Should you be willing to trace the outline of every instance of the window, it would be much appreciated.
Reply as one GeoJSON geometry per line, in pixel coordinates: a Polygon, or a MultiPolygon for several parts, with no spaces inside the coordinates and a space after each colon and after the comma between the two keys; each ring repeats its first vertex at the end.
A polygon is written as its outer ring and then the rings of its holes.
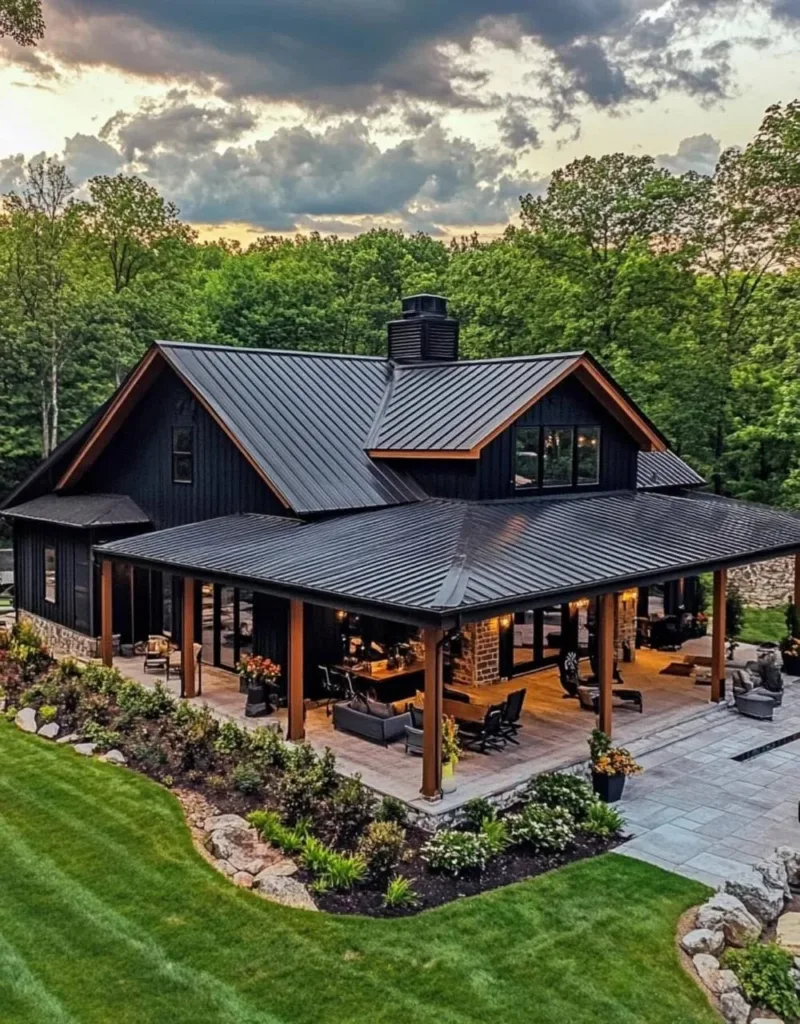
{"type": "Polygon", "coordinates": [[[576,459],[577,466],[576,471],[577,485],[593,485],[599,483],[599,464],[600,428],[595,426],[578,428],[577,434],[576,459]]]}
{"type": "Polygon", "coordinates": [[[566,487],[573,485],[573,428],[549,428],[544,428],[542,479],[542,487],[566,487]]]}
{"type": "Polygon", "coordinates": [[[516,432],[516,447],[515,486],[519,488],[539,487],[539,462],[540,428],[519,428],[516,432]]]}
{"type": "Polygon", "coordinates": [[[56,604],[56,587],[57,583],[56,570],[56,550],[54,545],[47,545],[44,549],[44,568],[45,602],[56,604]]]}
{"type": "Polygon", "coordinates": [[[172,478],[174,483],[191,484],[193,480],[193,436],[191,428],[175,427],[172,432],[172,478]]]}

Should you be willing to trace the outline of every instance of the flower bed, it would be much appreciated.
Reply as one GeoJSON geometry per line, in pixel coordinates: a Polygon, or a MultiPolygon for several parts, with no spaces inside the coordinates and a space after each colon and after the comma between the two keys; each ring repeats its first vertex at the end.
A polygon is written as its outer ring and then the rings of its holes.
{"type": "Polygon", "coordinates": [[[73,660],[53,661],[31,626],[21,622],[0,651],[0,700],[9,719],[50,739],[72,740],[83,754],[102,754],[115,763],[124,763],[166,785],[202,794],[223,814],[245,815],[264,841],[298,864],[297,880],[307,884],[319,909],[375,915],[403,915],[530,877],[575,860],[607,851],[619,842],[624,822],[617,812],[598,801],[587,782],[566,774],[535,778],[518,804],[500,817],[488,801],[478,798],[464,806],[466,821],[456,829],[442,829],[433,836],[407,823],[405,805],[389,797],[380,802],[358,779],[340,776],[331,750],[319,755],[307,743],[288,744],[271,728],[245,730],[233,723],[219,721],[208,709],[181,702],[159,684],[150,689],[123,677],[118,671],[95,665],[82,666],[73,660]]]}

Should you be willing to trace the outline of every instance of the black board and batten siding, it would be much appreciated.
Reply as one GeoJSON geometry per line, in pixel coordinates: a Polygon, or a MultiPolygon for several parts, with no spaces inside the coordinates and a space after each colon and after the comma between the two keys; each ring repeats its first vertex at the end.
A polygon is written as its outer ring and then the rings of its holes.
{"type": "Polygon", "coordinates": [[[287,513],[285,508],[228,437],[171,370],[165,369],[136,407],[77,488],[84,492],[128,494],[150,518],[155,530],[239,512],[259,512],[278,515],[287,513]],[[193,483],[174,483],[172,476],[172,434],[175,427],[191,427],[193,432],[193,483]]]}

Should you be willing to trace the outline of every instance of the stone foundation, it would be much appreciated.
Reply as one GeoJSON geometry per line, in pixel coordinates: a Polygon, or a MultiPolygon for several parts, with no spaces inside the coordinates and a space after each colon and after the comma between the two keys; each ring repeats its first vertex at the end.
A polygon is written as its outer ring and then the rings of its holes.
{"type": "Polygon", "coordinates": [[[795,569],[795,560],[793,556],[757,563],[731,569],[728,574],[729,582],[736,585],[740,591],[745,604],[760,608],[766,608],[788,603],[793,598],[795,569]]]}
{"type": "MultiPolygon", "coordinates": [[[[99,638],[89,636],[23,609],[19,609],[19,616],[30,621],[42,637],[46,646],[52,651],[85,659],[94,659],[100,656],[99,652],[100,646],[99,638]]],[[[115,656],[119,654],[120,638],[118,634],[113,636],[113,652],[115,656]]]]}
{"type": "Polygon", "coordinates": [[[462,651],[460,656],[453,658],[453,682],[469,685],[483,685],[499,681],[499,619],[493,618],[479,622],[466,625],[461,632],[462,651]]]}

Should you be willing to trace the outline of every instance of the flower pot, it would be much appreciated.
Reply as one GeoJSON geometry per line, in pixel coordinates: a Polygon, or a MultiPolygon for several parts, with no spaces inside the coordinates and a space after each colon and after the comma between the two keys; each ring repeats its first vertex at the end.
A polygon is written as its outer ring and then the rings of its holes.
{"type": "Polygon", "coordinates": [[[592,772],[592,778],[593,790],[605,803],[614,803],[621,799],[625,783],[626,776],[620,773],[614,775],[610,775],[592,772]]]}
{"type": "Polygon", "coordinates": [[[442,780],[441,785],[442,793],[447,794],[454,792],[457,788],[457,784],[455,780],[455,766],[454,762],[447,762],[442,765],[442,780]]]}
{"type": "Polygon", "coordinates": [[[245,717],[258,717],[267,715],[271,713],[273,709],[269,701],[266,684],[254,680],[249,683],[247,691],[247,700],[245,708],[245,717]]]}
{"type": "Polygon", "coordinates": [[[783,670],[786,674],[794,676],[800,676],[800,655],[794,655],[783,652],[782,657],[783,670]]]}

